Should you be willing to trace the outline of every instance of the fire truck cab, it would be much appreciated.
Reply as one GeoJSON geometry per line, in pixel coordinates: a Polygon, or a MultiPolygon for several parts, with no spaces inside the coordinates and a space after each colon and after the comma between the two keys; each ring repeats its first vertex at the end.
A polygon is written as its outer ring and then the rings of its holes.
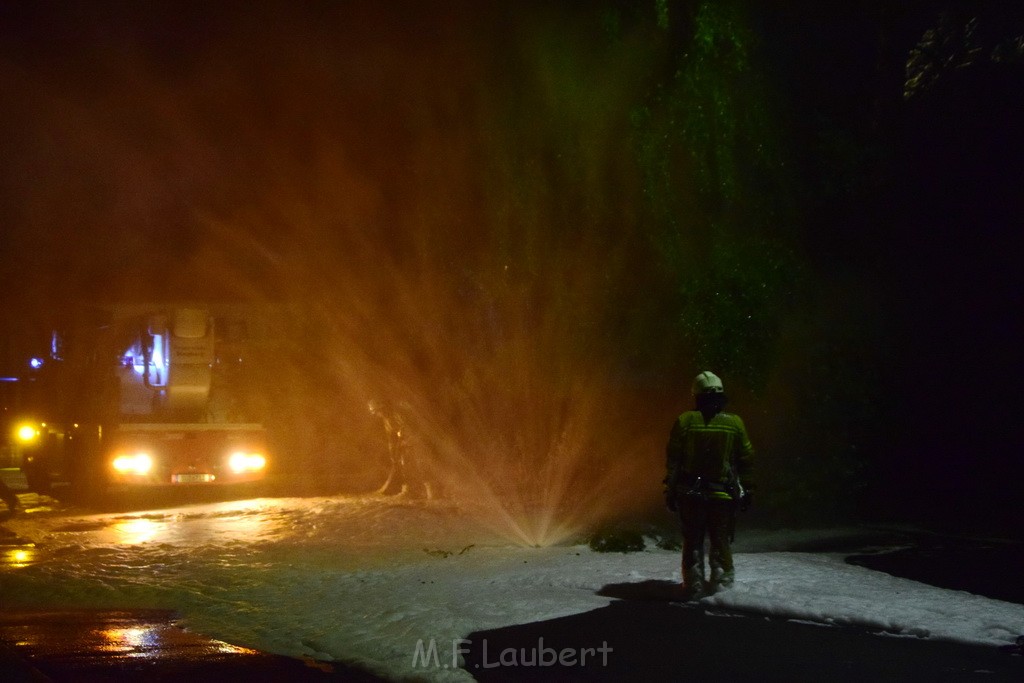
{"type": "Polygon", "coordinates": [[[267,408],[261,368],[271,325],[267,311],[244,305],[162,304],[128,304],[106,307],[101,316],[92,316],[89,323],[52,330],[50,349],[21,363],[21,372],[5,377],[6,465],[23,469],[30,488],[43,493],[55,485],[80,485],[91,489],[199,486],[205,487],[263,480],[271,463],[264,420],[267,408]]]}

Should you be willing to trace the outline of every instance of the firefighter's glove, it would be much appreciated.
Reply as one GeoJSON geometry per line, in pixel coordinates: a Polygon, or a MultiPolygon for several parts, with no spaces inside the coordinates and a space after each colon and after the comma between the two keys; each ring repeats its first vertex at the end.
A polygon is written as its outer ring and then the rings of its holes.
{"type": "Polygon", "coordinates": [[[668,491],[665,494],[665,506],[670,512],[675,513],[678,511],[678,504],[674,492],[668,491]]]}

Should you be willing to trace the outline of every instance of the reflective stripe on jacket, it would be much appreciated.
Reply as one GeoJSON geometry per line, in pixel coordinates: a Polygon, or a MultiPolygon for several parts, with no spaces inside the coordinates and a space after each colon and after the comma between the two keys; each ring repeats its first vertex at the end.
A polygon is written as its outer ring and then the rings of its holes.
{"type": "MultiPolygon", "coordinates": [[[[681,494],[691,487],[698,478],[707,484],[733,484],[738,478],[746,489],[753,489],[753,448],[741,418],[735,414],[719,412],[706,423],[700,411],[689,411],[679,416],[672,428],[666,450],[667,474],[665,481],[667,488],[681,494]]],[[[719,490],[710,490],[710,497],[732,499],[728,492],[719,490]]]]}

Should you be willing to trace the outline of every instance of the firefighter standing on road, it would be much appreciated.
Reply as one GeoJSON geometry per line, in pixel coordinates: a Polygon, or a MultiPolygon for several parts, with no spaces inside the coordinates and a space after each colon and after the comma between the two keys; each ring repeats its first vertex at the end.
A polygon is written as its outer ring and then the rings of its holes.
{"type": "MultiPolygon", "coordinates": [[[[384,483],[376,493],[387,495],[407,495],[414,498],[432,499],[434,495],[433,487],[422,468],[419,454],[409,438],[406,423],[400,411],[395,409],[389,401],[369,400],[368,406],[370,413],[381,419],[387,439],[387,450],[389,461],[389,475],[384,483]]],[[[407,407],[403,402],[402,406],[407,407]]]]}
{"type": "Polygon", "coordinates": [[[723,411],[726,400],[721,379],[706,370],[697,376],[692,387],[697,409],[681,414],[673,425],[667,447],[667,474],[664,481],[667,508],[679,515],[683,539],[682,560],[683,589],[688,594],[699,594],[705,591],[704,546],[705,535],[709,540],[710,591],[728,587],[735,581],[731,544],[737,508],[746,509],[750,501],[753,449],[742,420],[736,415],[723,411]]]}
{"type": "Polygon", "coordinates": [[[20,510],[20,503],[16,494],[8,486],[4,480],[0,477],[0,499],[7,505],[7,517],[13,516],[16,512],[20,510]]]}

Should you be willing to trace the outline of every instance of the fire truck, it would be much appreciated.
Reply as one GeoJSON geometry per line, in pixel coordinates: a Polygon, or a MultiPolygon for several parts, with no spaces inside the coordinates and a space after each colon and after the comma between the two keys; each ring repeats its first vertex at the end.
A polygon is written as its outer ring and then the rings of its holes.
{"type": "Polygon", "coordinates": [[[7,440],[0,466],[23,471],[30,489],[49,494],[54,486],[77,487],[91,492],[148,487],[206,487],[262,481],[271,464],[264,419],[268,408],[262,375],[274,319],[267,309],[237,304],[124,304],[97,308],[48,330],[40,326],[21,337],[35,339],[16,348],[22,355],[16,372],[6,372],[0,383],[7,440]]]}

